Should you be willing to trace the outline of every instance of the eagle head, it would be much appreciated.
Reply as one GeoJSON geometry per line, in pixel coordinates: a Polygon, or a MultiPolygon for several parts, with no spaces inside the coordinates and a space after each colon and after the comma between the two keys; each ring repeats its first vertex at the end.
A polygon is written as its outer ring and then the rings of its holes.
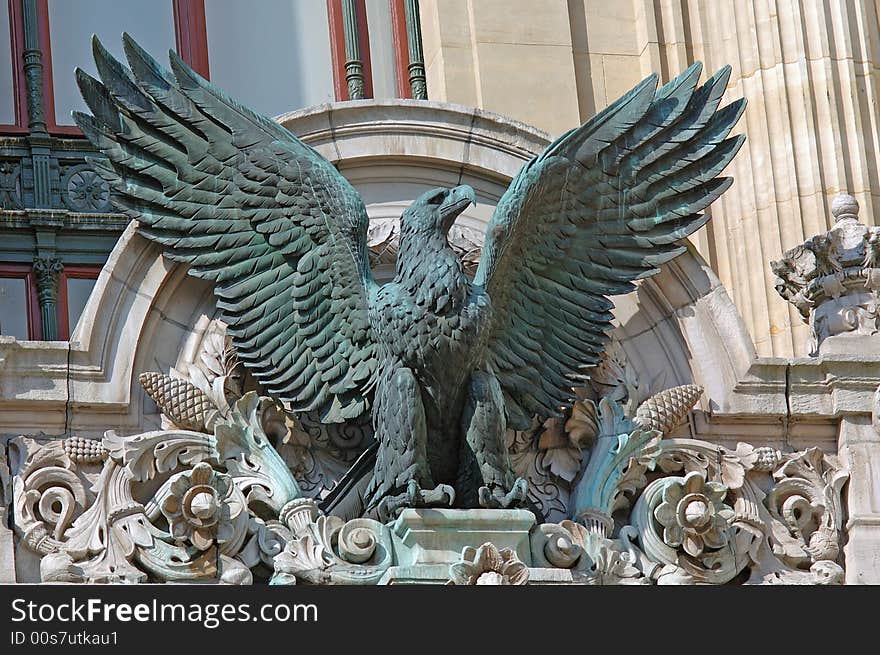
{"type": "Polygon", "coordinates": [[[435,188],[424,193],[418,198],[404,211],[401,222],[403,231],[432,234],[439,233],[445,236],[458,216],[470,205],[476,203],[475,193],[472,187],[468,185],[460,185],[451,189],[441,188],[435,188]]]}

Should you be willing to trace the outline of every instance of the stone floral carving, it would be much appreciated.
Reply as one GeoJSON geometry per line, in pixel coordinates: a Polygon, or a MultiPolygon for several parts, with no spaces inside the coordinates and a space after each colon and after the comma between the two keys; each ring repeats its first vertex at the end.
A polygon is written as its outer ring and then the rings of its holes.
{"type": "Polygon", "coordinates": [[[663,539],[666,544],[673,547],[681,546],[688,555],[698,557],[702,555],[705,547],[716,549],[724,547],[727,542],[727,531],[734,516],[733,509],[723,504],[723,500],[727,494],[727,489],[722,484],[706,481],[699,472],[692,472],[683,478],[668,478],[662,494],[662,501],[654,511],[654,516],[663,527],[663,539]]]}
{"type": "Polygon", "coordinates": [[[493,543],[484,543],[479,548],[467,547],[463,549],[460,561],[449,566],[450,585],[524,585],[529,583],[529,569],[518,558],[515,552],[509,548],[498,549],[493,543]]]}
{"type": "Polygon", "coordinates": [[[788,458],[773,474],[776,483],[767,496],[766,504],[774,521],[774,553],[787,562],[797,567],[808,566],[821,561],[835,561],[840,553],[840,540],[842,527],[842,488],[848,477],[846,473],[830,466],[819,449],[813,448],[788,458]]]}
{"type": "Polygon", "coordinates": [[[251,567],[265,562],[263,558],[242,551],[254,539],[267,546],[266,532],[287,504],[300,496],[297,484],[271,444],[266,431],[272,427],[272,402],[249,391],[231,406],[224,417],[215,409],[214,434],[185,430],[162,430],[126,437],[107,432],[100,448],[75,437],[36,451],[16,479],[18,509],[30,518],[20,524],[31,548],[48,556],[41,570],[44,580],[84,581],[93,582],[214,579],[232,583],[247,583],[252,579],[251,567]],[[79,468],[103,465],[93,484],[86,486],[79,468]],[[87,489],[94,489],[95,497],[87,496],[87,489]],[[142,497],[144,489],[156,490],[142,497]]]}
{"type": "Polygon", "coordinates": [[[238,499],[232,478],[228,475],[216,472],[207,462],[200,462],[190,470],[175,475],[169,482],[169,493],[161,503],[161,510],[168,522],[172,537],[179,541],[188,541],[199,550],[205,550],[215,543],[224,544],[233,539],[236,532],[235,523],[244,510],[238,499]]]}
{"type": "Polygon", "coordinates": [[[41,555],[45,555],[58,551],[65,534],[77,513],[81,512],[93,499],[87,479],[79,472],[76,460],[68,455],[62,443],[56,441],[34,448],[28,452],[19,447],[26,458],[19,473],[13,480],[14,505],[17,519],[15,523],[22,536],[23,542],[29,549],[41,555]]]}
{"type": "MultiPolygon", "coordinates": [[[[561,521],[571,516],[572,492],[586,476],[584,467],[592,457],[591,452],[596,451],[596,441],[602,430],[602,418],[599,404],[602,399],[620,406],[620,412],[634,410],[645,391],[633,367],[628,362],[622,346],[616,339],[612,338],[599,365],[591,373],[589,386],[575,389],[578,399],[562,419],[549,419],[540,425],[533,425],[530,431],[508,433],[508,446],[514,471],[529,482],[528,496],[547,522],[561,521]]],[[[657,398],[654,411],[669,411],[662,399],[657,398]]],[[[691,410],[692,404],[683,410],[677,403],[674,409],[684,417],[691,410]]],[[[614,446],[613,441],[603,443],[598,451],[614,446]]],[[[683,396],[674,396],[680,402],[683,396]]]]}
{"type": "MultiPolygon", "coordinates": [[[[274,584],[372,584],[409,575],[388,572],[396,563],[394,537],[388,527],[347,508],[331,513],[315,496],[334,485],[369,442],[369,427],[321,426],[307,415],[292,416],[253,389],[253,381],[243,374],[218,322],[208,328],[194,361],[165,375],[151,372],[140,377],[162,412],[165,429],[124,438],[109,431],[102,442],[72,437],[31,449],[14,480],[15,501],[24,543],[42,556],[41,579],[58,582],[131,582],[205,580],[237,584],[266,580],[274,584]]],[[[840,559],[843,514],[842,487],[848,475],[817,449],[794,454],[740,443],[735,450],[696,439],[671,437],[703,392],[695,384],[669,389],[635,402],[644,392],[617,348],[590,387],[576,390],[580,398],[566,417],[508,435],[512,466],[530,482],[530,497],[541,514],[530,534],[531,566],[489,543],[465,549],[449,570],[450,584],[517,584],[554,579],[576,584],[838,584],[844,579],[840,559]]]]}
{"type": "Polygon", "coordinates": [[[825,233],[814,236],[784,254],[781,260],[771,263],[771,269],[777,277],[776,290],[786,300],[795,306],[805,321],[810,325],[812,337],[812,349],[810,354],[815,356],[826,339],[837,337],[870,336],[878,331],[878,292],[880,288],[880,270],[878,266],[878,244],[880,240],[880,229],[862,224],[858,221],[859,204],[853,196],[841,193],[832,200],[831,212],[835,219],[834,227],[825,233]]]}

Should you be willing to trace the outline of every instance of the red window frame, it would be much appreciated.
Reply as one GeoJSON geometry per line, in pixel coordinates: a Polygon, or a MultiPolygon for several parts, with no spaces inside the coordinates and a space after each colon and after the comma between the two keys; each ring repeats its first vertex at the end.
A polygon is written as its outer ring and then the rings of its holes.
{"type": "Polygon", "coordinates": [[[25,283],[28,335],[28,340],[42,340],[42,332],[41,315],[36,287],[36,281],[32,266],[27,264],[0,263],[0,278],[24,279],[25,283]]]}
{"type": "Polygon", "coordinates": [[[396,68],[396,77],[398,97],[408,99],[413,98],[409,82],[409,55],[404,0],[389,0],[391,4],[391,15],[393,46],[396,68]]]}
{"type": "MultiPolygon", "coordinates": [[[[172,0],[175,32],[176,48],[182,59],[206,79],[210,79],[210,70],[204,0],[172,0]]],[[[26,90],[23,66],[24,34],[22,7],[18,0],[8,0],[10,11],[9,31],[13,58],[13,83],[16,100],[16,125],[0,125],[0,134],[28,133],[28,120],[26,90]]],[[[74,125],[58,125],[55,110],[48,0],[37,0],[37,17],[39,28],[39,42],[43,57],[43,83],[44,113],[49,133],[62,136],[82,136],[82,132],[74,125]]],[[[349,99],[345,75],[345,48],[341,0],[327,0],[328,16],[328,35],[330,40],[335,96],[338,101],[349,99]]],[[[408,53],[403,0],[388,0],[391,8],[393,47],[395,56],[398,97],[411,98],[408,80],[408,53]]],[[[359,52],[364,72],[366,97],[373,98],[372,74],[365,0],[355,0],[360,41],[359,52]]]]}
{"type": "Polygon", "coordinates": [[[25,47],[22,8],[20,0],[7,0],[9,11],[9,20],[8,31],[10,39],[10,45],[12,60],[12,75],[15,116],[15,123],[11,125],[0,124],[0,134],[20,134],[28,132],[28,117],[26,91],[23,63],[23,59],[25,47]]]}
{"type": "MultiPolygon", "coordinates": [[[[346,78],[345,64],[346,60],[342,5],[342,0],[327,0],[328,18],[330,35],[332,67],[333,71],[335,96],[337,101],[349,100],[346,78]]],[[[391,28],[393,41],[392,45],[395,59],[397,92],[399,98],[411,98],[408,67],[409,63],[406,26],[403,0],[386,0],[390,3],[391,13],[391,28]]],[[[358,50],[365,80],[365,98],[374,98],[369,36],[365,0],[355,0],[355,7],[359,37],[358,50]]]]}
{"type": "Polygon", "coordinates": [[[102,266],[90,265],[65,265],[58,279],[57,312],[57,318],[58,340],[68,340],[70,337],[71,327],[68,318],[68,304],[67,281],[70,279],[84,279],[97,280],[102,269],[102,266]]]}
{"type": "MultiPolygon", "coordinates": [[[[209,72],[204,7],[204,0],[172,0],[173,8],[176,48],[182,59],[197,72],[207,78],[209,72]]],[[[39,27],[40,45],[43,55],[43,80],[45,104],[44,110],[49,133],[65,136],[82,136],[81,130],[73,125],[58,125],[55,113],[53,74],[48,4],[48,0],[37,0],[37,15],[39,27]]]]}
{"type": "Polygon", "coordinates": [[[207,35],[204,0],[173,0],[177,52],[183,60],[205,79],[210,79],[210,72],[207,41],[207,35]]]}

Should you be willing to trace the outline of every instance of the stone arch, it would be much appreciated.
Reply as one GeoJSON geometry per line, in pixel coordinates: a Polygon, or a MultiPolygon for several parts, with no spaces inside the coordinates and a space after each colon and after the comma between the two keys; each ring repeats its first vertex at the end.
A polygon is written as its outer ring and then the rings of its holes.
{"type": "MultiPolygon", "coordinates": [[[[13,398],[22,408],[34,401],[52,409],[51,418],[31,427],[24,417],[35,412],[21,412],[19,424],[7,416],[2,432],[72,431],[85,436],[113,429],[128,433],[155,427],[158,419],[137,382],[137,374],[145,370],[164,370],[192,359],[211,316],[215,313],[212,289],[203,281],[187,276],[183,267],[164,260],[158,247],[139,236],[131,224],[115,246],[69,343],[17,342],[0,341],[4,373],[2,398],[13,398]]],[[[428,187],[469,183],[477,192],[478,204],[464,213],[458,223],[481,235],[498,199],[523,164],[549,144],[549,136],[529,126],[481,110],[442,103],[396,100],[352,102],[322,105],[280,116],[279,121],[335,164],[363,195],[372,219],[381,220],[398,216],[409,201],[428,187]]],[[[640,284],[636,293],[616,299],[617,335],[639,377],[663,387],[697,381],[707,389],[704,409],[723,408],[730,391],[754,358],[754,350],[742,321],[717,278],[691,247],[657,276],[640,284]]]]}

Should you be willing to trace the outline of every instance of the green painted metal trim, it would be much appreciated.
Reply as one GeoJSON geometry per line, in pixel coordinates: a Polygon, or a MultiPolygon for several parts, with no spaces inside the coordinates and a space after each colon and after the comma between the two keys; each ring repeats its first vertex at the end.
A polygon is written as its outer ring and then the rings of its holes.
{"type": "Polygon", "coordinates": [[[428,100],[426,78],[420,24],[420,18],[418,0],[405,0],[404,4],[409,56],[409,82],[413,99],[422,100],[428,100]]]}
{"type": "Polygon", "coordinates": [[[357,16],[355,0],[342,0],[344,37],[346,57],[345,68],[349,99],[356,100],[365,99],[365,80],[363,72],[363,65],[360,57],[359,38],[357,22],[357,16]]]}

